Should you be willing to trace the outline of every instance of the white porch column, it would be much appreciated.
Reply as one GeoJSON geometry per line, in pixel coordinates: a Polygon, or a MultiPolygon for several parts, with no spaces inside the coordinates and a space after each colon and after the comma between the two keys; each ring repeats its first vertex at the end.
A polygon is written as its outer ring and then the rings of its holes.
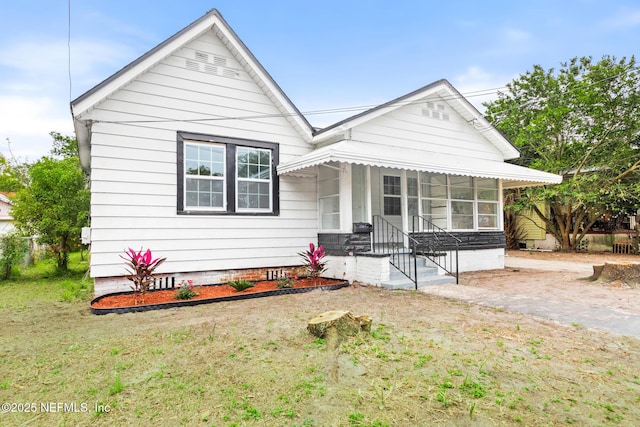
{"type": "MultiPolygon", "coordinates": [[[[407,172],[404,168],[401,171],[401,207],[402,227],[402,231],[408,234],[409,229],[408,210],[408,193],[407,176],[407,172]]],[[[409,247],[409,242],[406,236],[404,238],[404,243],[405,247],[409,247]]]]}
{"type": "Polygon", "coordinates": [[[352,180],[351,163],[340,163],[340,220],[340,231],[344,233],[351,233],[353,229],[352,198],[352,180]]]}

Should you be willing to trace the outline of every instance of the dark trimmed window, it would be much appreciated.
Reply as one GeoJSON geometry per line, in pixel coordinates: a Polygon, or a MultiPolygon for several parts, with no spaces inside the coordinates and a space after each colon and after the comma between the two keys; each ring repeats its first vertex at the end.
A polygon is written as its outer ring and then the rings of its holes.
{"type": "Polygon", "coordinates": [[[277,215],[279,211],[278,193],[279,185],[276,169],[279,155],[278,144],[264,141],[233,138],[183,132],[179,132],[177,140],[178,214],[223,214],[246,215],[277,215]]]}

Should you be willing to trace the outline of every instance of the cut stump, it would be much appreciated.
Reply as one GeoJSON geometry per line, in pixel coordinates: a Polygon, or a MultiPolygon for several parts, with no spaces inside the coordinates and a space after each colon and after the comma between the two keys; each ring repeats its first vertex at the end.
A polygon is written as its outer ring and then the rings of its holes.
{"type": "Polygon", "coordinates": [[[334,349],[346,338],[357,334],[362,331],[365,332],[370,332],[372,320],[369,316],[354,316],[350,311],[330,311],[321,314],[309,320],[307,330],[312,334],[317,337],[325,339],[328,348],[334,349]]]}
{"type": "Polygon", "coordinates": [[[597,265],[593,265],[593,275],[588,279],[595,281],[608,282],[606,283],[619,281],[627,285],[634,287],[638,287],[640,284],[640,263],[636,262],[615,262],[611,263],[606,263],[597,265]]]}

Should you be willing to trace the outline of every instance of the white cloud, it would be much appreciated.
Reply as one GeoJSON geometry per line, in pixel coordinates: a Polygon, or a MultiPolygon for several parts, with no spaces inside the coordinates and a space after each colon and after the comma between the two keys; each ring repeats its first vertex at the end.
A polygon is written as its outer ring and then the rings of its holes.
{"type": "Polygon", "coordinates": [[[45,97],[38,97],[4,96],[0,95],[0,148],[6,153],[7,143],[6,139],[9,138],[11,142],[11,148],[14,155],[22,160],[34,160],[50,152],[52,142],[49,132],[53,131],[73,135],[73,126],[70,113],[56,105],[53,99],[45,97]]]}
{"type": "Polygon", "coordinates": [[[502,33],[507,42],[516,43],[520,43],[528,41],[533,38],[531,34],[525,31],[518,29],[511,28],[507,28],[502,31],[502,33]]]}
{"type": "MultiPolygon", "coordinates": [[[[68,85],[69,62],[68,49],[66,41],[56,40],[45,42],[24,40],[0,48],[0,66],[2,66],[0,77],[9,78],[9,84],[5,80],[4,88],[10,84],[14,86],[22,86],[23,90],[29,88],[33,91],[44,89],[48,86],[53,86],[59,89],[68,85]]],[[[71,43],[71,65],[72,81],[85,89],[88,81],[99,82],[112,72],[118,69],[132,59],[135,54],[131,48],[121,43],[96,40],[84,40],[71,43]],[[104,69],[110,70],[105,74],[104,69]]]]}
{"type": "MultiPolygon", "coordinates": [[[[66,41],[54,40],[39,42],[28,40],[15,40],[10,44],[0,45],[0,150],[6,154],[7,150],[6,138],[10,138],[13,154],[20,158],[34,160],[48,153],[51,147],[49,132],[56,131],[73,136],[73,128],[69,105],[68,51],[66,41]]],[[[74,97],[98,83],[132,59],[134,53],[131,48],[118,42],[84,40],[72,43],[71,54],[72,61],[71,66],[74,97]]]]}
{"type": "Polygon", "coordinates": [[[504,88],[505,84],[513,79],[513,77],[499,76],[491,73],[477,66],[469,66],[463,73],[455,76],[452,83],[456,89],[464,95],[480,112],[484,111],[483,103],[497,99],[497,90],[504,88]]]}
{"type": "Polygon", "coordinates": [[[640,27],[640,10],[627,10],[611,16],[605,19],[602,23],[603,27],[610,30],[621,30],[632,29],[636,27],[640,27]]]}

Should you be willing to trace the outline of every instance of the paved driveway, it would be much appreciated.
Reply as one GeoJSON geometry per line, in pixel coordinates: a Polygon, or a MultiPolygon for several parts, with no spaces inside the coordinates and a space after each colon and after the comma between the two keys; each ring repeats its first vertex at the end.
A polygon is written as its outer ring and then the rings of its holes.
{"type": "MultiPolygon", "coordinates": [[[[565,301],[556,301],[540,297],[509,294],[493,290],[477,287],[451,284],[430,286],[419,288],[422,292],[447,298],[455,299],[477,304],[540,317],[553,320],[566,325],[580,325],[584,327],[604,330],[615,334],[640,338],[640,316],[623,312],[613,309],[583,305],[565,301]]],[[[556,261],[538,260],[516,257],[505,257],[505,267],[512,268],[521,268],[576,272],[587,276],[593,273],[592,264],[556,261]]]]}

